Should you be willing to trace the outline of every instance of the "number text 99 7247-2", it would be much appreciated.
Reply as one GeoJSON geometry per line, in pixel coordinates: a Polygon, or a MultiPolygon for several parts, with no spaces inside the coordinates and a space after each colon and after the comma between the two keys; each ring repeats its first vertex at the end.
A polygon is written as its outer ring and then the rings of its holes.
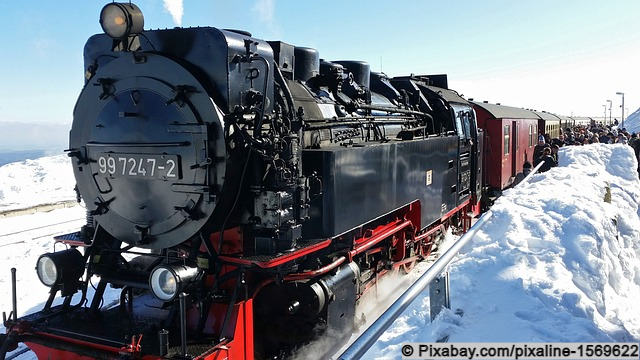
{"type": "Polygon", "coordinates": [[[99,174],[111,177],[135,177],[153,179],[179,179],[179,160],[177,155],[144,155],[128,154],[106,153],[100,153],[97,159],[97,169],[99,174]]]}

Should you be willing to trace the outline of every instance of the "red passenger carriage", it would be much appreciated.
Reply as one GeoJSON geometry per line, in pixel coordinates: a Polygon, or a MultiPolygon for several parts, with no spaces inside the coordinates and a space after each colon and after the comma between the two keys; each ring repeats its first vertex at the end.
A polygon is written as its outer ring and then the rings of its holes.
{"type": "Polygon", "coordinates": [[[479,127],[484,130],[485,143],[484,160],[484,182],[490,189],[501,190],[509,186],[517,173],[521,171],[525,161],[533,162],[533,150],[536,144],[539,131],[539,117],[534,112],[524,109],[482,102],[472,102],[476,113],[479,127]]]}

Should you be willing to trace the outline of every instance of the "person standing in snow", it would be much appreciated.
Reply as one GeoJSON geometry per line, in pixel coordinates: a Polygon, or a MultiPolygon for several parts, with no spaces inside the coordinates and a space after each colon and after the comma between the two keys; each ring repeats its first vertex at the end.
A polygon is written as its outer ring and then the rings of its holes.
{"type": "Polygon", "coordinates": [[[529,161],[525,161],[523,165],[523,171],[516,174],[514,181],[510,187],[514,187],[518,185],[526,176],[530,174],[532,170],[532,166],[530,162],[529,161]]]}
{"type": "Polygon", "coordinates": [[[536,144],[534,148],[533,159],[533,166],[537,166],[543,153],[543,149],[545,148],[546,143],[545,139],[543,135],[539,135],[538,140],[538,144],[536,144]]]}
{"type": "Polygon", "coordinates": [[[555,145],[556,145],[559,147],[561,147],[565,145],[565,138],[563,133],[560,133],[558,137],[553,139],[552,140],[552,146],[555,145]]]}
{"type": "Polygon", "coordinates": [[[628,140],[626,136],[622,133],[619,133],[618,136],[616,143],[628,144],[628,140]]]}
{"type": "Polygon", "coordinates": [[[543,164],[539,169],[539,173],[545,172],[549,170],[553,167],[557,166],[557,164],[554,159],[551,155],[551,148],[547,147],[545,148],[544,148],[542,157],[540,158],[540,162],[543,162],[543,164]]]}
{"type": "Polygon", "coordinates": [[[554,161],[557,166],[558,162],[558,155],[559,147],[557,144],[553,144],[551,147],[551,155],[554,160],[554,161]]]}
{"type": "Polygon", "coordinates": [[[638,162],[638,166],[637,171],[640,178],[640,138],[637,133],[633,133],[631,136],[631,140],[628,144],[633,148],[634,152],[635,155],[638,162]]]}

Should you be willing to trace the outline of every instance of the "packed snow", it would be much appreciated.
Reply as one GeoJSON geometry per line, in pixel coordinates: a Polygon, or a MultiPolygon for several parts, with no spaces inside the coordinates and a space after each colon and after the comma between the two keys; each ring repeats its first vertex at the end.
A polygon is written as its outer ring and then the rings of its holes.
{"type": "MultiPolygon", "coordinates": [[[[640,311],[635,303],[640,296],[640,184],[636,170],[637,161],[630,146],[619,144],[595,144],[560,148],[559,166],[547,172],[531,176],[527,181],[505,192],[492,207],[493,216],[449,266],[452,309],[444,309],[434,322],[430,322],[428,294],[416,300],[365,355],[365,359],[401,359],[401,345],[410,342],[434,342],[448,335],[450,342],[640,342],[640,311]]],[[[76,230],[83,223],[84,209],[79,206],[14,217],[0,217],[0,311],[10,312],[11,306],[10,267],[17,267],[18,316],[38,310],[46,300],[49,291],[37,279],[34,268],[38,255],[53,250],[52,233],[76,230]]],[[[69,159],[64,157],[49,157],[0,167],[0,210],[75,199],[74,182],[69,159]]],[[[16,359],[35,359],[34,354],[26,353],[16,359]]]]}

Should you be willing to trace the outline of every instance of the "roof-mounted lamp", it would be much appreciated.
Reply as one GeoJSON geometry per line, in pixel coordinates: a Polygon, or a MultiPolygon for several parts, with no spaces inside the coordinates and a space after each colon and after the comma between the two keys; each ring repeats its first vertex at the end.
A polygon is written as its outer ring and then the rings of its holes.
{"type": "Polygon", "coordinates": [[[129,3],[117,3],[115,2],[105,5],[101,11],[100,18],[100,23],[102,28],[105,33],[114,39],[124,39],[130,35],[134,35],[143,31],[144,23],[144,18],[142,12],[135,4],[129,3]]]}

